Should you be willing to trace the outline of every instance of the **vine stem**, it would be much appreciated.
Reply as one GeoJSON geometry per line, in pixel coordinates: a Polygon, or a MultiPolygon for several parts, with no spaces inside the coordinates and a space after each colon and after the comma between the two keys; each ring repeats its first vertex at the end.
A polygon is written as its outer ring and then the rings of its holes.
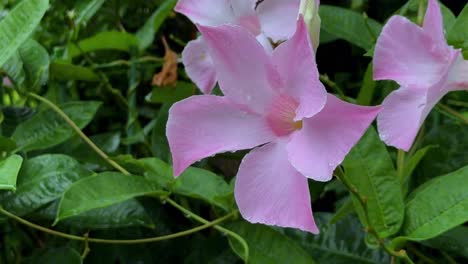
{"type": "Polygon", "coordinates": [[[402,181],[403,181],[405,177],[404,178],[405,166],[405,152],[402,150],[398,149],[397,156],[397,172],[399,180],[403,183],[402,181]]]}
{"type": "Polygon", "coordinates": [[[398,258],[403,260],[406,264],[415,264],[409,257],[406,251],[402,249],[398,251],[393,250],[385,244],[383,239],[379,235],[371,225],[370,217],[369,217],[367,205],[367,199],[361,196],[358,191],[356,187],[351,184],[346,178],[343,172],[340,167],[335,175],[345,186],[358,201],[363,209],[365,218],[368,226],[366,229],[366,231],[375,237],[378,242],[379,240],[379,245],[390,255],[398,258]]]}
{"type": "MultiPolygon", "coordinates": [[[[230,230],[218,225],[214,225],[214,229],[215,229],[237,240],[242,246],[244,250],[245,258],[246,262],[249,258],[249,249],[248,245],[244,239],[240,236],[234,232],[230,230]]],[[[177,209],[181,211],[183,213],[188,217],[190,217],[201,223],[205,223],[209,222],[205,219],[197,215],[183,207],[170,198],[165,198],[167,199],[162,200],[167,202],[177,209]]]]}
{"type": "Polygon", "coordinates": [[[464,123],[468,125],[468,118],[465,117],[461,114],[455,110],[450,107],[440,103],[438,105],[439,108],[447,113],[452,115],[453,116],[457,118],[464,123]]]}
{"type": "Polygon", "coordinates": [[[206,221],[203,225],[184,231],[163,236],[142,239],[128,240],[115,240],[105,239],[91,238],[87,236],[83,236],[83,237],[57,231],[32,223],[22,218],[11,213],[0,207],[0,212],[6,216],[22,224],[40,231],[56,236],[64,238],[71,240],[82,241],[87,243],[114,244],[124,244],[128,245],[133,244],[139,244],[157,242],[176,238],[189,235],[214,226],[228,219],[236,216],[237,212],[233,212],[229,214],[210,222],[211,221],[206,221]]]}
{"type": "Polygon", "coordinates": [[[126,169],[122,167],[117,163],[109,158],[107,154],[105,153],[90,140],[74,122],[74,121],[69,118],[59,107],[49,100],[43,97],[33,93],[28,93],[28,95],[44,103],[45,104],[62,117],[65,121],[93,150],[101,157],[113,167],[124,174],[128,175],[130,174],[126,169]]]}

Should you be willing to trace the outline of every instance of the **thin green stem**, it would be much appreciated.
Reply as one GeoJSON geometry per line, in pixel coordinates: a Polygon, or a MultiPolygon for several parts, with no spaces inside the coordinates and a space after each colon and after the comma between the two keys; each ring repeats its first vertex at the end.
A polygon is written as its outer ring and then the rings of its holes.
{"type": "Polygon", "coordinates": [[[106,239],[90,238],[86,236],[83,237],[69,234],[53,230],[30,222],[7,211],[0,206],[0,213],[22,224],[40,231],[56,236],[72,240],[87,242],[91,243],[110,244],[139,244],[157,242],[176,238],[189,235],[214,226],[216,229],[216,226],[226,220],[235,216],[238,212],[233,212],[229,214],[210,222],[205,220],[206,221],[203,225],[184,231],[168,235],[150,238],[130,240],[114,240],[106,239]]]}
{"type": "Polygon", "coordinates": [[[349,182],[346,178],[343,171],[339,168],[340,169],[336,170],[335,176],[340,180],[356,199],[360,204],[363,209],[364,214],[368,227],[366,227],[366,231],[373,236],[374,236],[377,241],[379,241],[379,245],[390,255],[401,259],[408,264],[414,264],[414,262],[410,259],[405,250],[396,251],[390,248],[379,235],[372,226],[371,223],[369,213],[368,214],[367,198],[361,196],[356,187],[349,182]]]}
{"type": "Polygon", "coordinates": [[[400,181],[403,181],[405,174],[404,176],[405,170],[405,152],[402,150],[398,149],[397,156],[397,171],[398,177],[400,181]]]}
{"type": "MultiPolygon", "coordinates": [[[[237,240],[242,246],[244,248],[245,260],[248,260],[249,256],[249,249],[248,245],[244,239],[240,236],[234,232],[223,227],[215,224],[214,228],[219,231],[237,240]]],[[[190,217],[197,221],[201,223],[205,223],[209,222],[205,219],[197,215],[178,204],[173,200],[169,198],[167,198],[163,201],[166,201],[174,207],[183,213],[188,217],[190,217]]]]}
{"type": "Polygon", "coordinates": [[[113,167],[124,174],[130,174],[126,169],[122,167],[117,163],[109,158],[107,154],[105,153],[91,141],[71,119],[57,106],[49,100],[43,97],[33,93],[28,93],[28,95],[40,101],[45,104],[62,117],[64,120],[85,142],[87,144],[101,157],[113,167]]]}
{"type": "Polygon", "coordinates": [[[463,122],[463,123],[468,125],[468,118],[467,118],[455,110],[450,107],[440,103],[438,104],[438,108],[439,108],[443,111],[458,119],[463,122]]]}
{"type": "Polygon", "coordinates": [[[417,23],[418,25],[422,25],[423,24],[424,14],[424,2],[421,0],[419,2],[419,4],[417,18],[417,23]]]}
{"type": "Polygon", "coordinates": [[[344,99],[346,96],[340,87],[333,81],[327,76],[329,75],[320,75],[319,78],[322,83],[328,86],[334,90],[334,91],[338,93],[339,97],[342,99],[344,99]]]}

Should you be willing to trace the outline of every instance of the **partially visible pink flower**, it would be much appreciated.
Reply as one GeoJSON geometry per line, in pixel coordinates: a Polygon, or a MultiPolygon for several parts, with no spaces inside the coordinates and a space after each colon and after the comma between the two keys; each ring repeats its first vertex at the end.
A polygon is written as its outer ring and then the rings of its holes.
{"type": "Polygon", "coordinates": [[[437,0],[430,0],[422,28],[401,16],[393,16],[385,26],[377,42],[374,55],[374,80],[394,80],[401,86],[398,90],[392,93],[384,100],[382,112],[378,115],[378,126],[381,139],[387,144],[406,151],[410,149],[421,126],[431,110],[442,97],[450,91],[468,89],[468,61],[464,60],[460,50],[456,50],[447,44],[444,34],[442,15],[437,0]]]}
{"type": "MultiPolygon", "coordinates": [[[[265,0],[260,2],[256,0],[179,0],[175,10],[185,15],[198,25],[205,26],[218,26],[227,24],[240,26],[245,28],[250,31],[267,50],[272,51],[270,40],[275,42],[287,40],[295,31],[296,20],[299,13],[299,0],[265,0]]],[[[210,94],[217,81],[216,72],[211,59],[208,53],[206,44],[203,40],[203,36],[198,39],[190,42],[186,47],[182,55],[182,58],[187,74],[201,90],[205,94],[210,94]]]]}
{"type": "Polygon", "coordinates": [[[12,82],[11,81],[8,77],[4,77],[3,80],[3,85],[6,86],[12,86],[12,82]]]}
{"type": "Polygon", "coordinates": [[[200,27],[216,70],[223,96],[204,95],[191,97],[177,103],[170,109],[167,127],[167,135],[172,154],[175,177],[179,175],[194,162],[218,153],[255,148],[243,159],[238,172],[235,189],[235,197],[242,216],[250,222],[297,228],[314,233],[319,233],[312,214],[307,178],[322,181],[330,181],[334,170],[364,133],[379,111],[380,107],[364,107],[346,103],[327,93],[319,79],[315,57],[304,20],[300,17],[295,35],[270,53],[265,50],[250,32],[239,26],[200,27]]]}

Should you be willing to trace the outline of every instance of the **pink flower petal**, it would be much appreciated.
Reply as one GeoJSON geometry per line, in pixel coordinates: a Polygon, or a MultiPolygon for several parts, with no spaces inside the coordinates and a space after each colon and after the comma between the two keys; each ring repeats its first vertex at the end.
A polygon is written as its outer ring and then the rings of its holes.
{"type": "Polygon", "coordinates": [[[233,9],[234,14],[237,19],[237,24],[242,26],[248,29],[252,34],[257,35],[261,34],[261,27],[259,19],[255,11],[255,8],[257,0],[231,0],[231,4],[233,9]]]}
{"type": "Polygon", "coordinates": [[[200,96],[193,96],[177,103],[173,105],[169,112],[169,117],[166,134],[168,138],[173,160],[174,170],[174,174],[177,176],[190,165],[199,160],[222,152],[233,151],[252,148],[271,141],[275,137],[263,117],[253,113],[249,108],[235,103],[224,97],[205,95],[200,96]]]}
{"type": "Polygon", "coordinates": [[[446,93],[443,89],[431,88],[433,92],[429,93],[427,89],[423,89],[405,88],[403,87],[393,92],[383,101],[383,109],[377,118],[380,137],[386,144],[407,151],[410,149],[416,137],[420,127],[433,107],[442,97],[446,93]]]}
{"type": "Polygon", "coordinates": [[[414,24],[406,18],[399,16],[393,16],[385,26],[377,42],[374,55],[374,79],[379,80],[396,80],[401,86],[410,87],[426,87],[431,86],[439,82],[447,70],[448,65],[453,55],[450,49],[433,40],[433,38],[421,28],[414,24]]]}
{"type": "Polygon", "coordinates": [[[463,55],[462,57],[460,53],[449,75],[449,89],[454,91],[459,90],[468,90],[468,61],[463,59],[463,55]]]}
{"type": "Polygon", "coordinates": [[[296,32],[290,40],[280,45],[273,53],[273,60],[283,80],[284,88],[281,92],[289,95],[293,97],[299,102],[299,106],[296,111],[295,121],[301,120],[306,117],[311,117],[320,111],[324,106],[326,102],[327,96],[326,90],[320,81],[312,45],[310,41],[306,24],[301,16],[297,23],[297,28],[296,32]]]}
{"type": "Polygon", "coordinates": [[[424,31],[431,35],[435,41],[440,43],[440,45],[446,45],[445,34],[444,36],[443,20],[441,11],[437,0],[429,0],[428,6],[423,24],[424,31]]]}
{"type": "Polygon", "coordinates": [[[179,0],[174,10],[183,14],[189,18],[195,23],[208,26],[215,26],[224,24],[228,23],[232,23],[236,21],[230,2],[230,0],[179,0]]]}
{"type": "Polygon", "coordinates": [[[219,85],[225,96],[238,103],[250,105],[256,111],[260,113],[264,113],[272,100],[276,93],[272,88],[281,85],[279,77],[267,53],[261,45],[252,34],[242,27],[224,25],[216,28],[200,26],[200,30],[209,48],[210,54],[216,68],[219,85]]]}
{"type": "Polygon", "coordinates": [[[263,32],[275,42],[287,39],[294,34],[295,30],[296,22],[299,12],[300,0],[265,0],[258,4],[257,11],[263,32]]]}
{"type": "Polygon", "coordinates": [[[351,149],[360,139],[380,111],[380,107],[367,107],[350,104],[340,100],[334,96],[328,95],[327,103],[322,111],[313,117],[308,119],[303,120],[303,128],[292,135],[287,147],[290,161],[295,168],[304,175],[318,181],[329,181],[332,177],[333,171],[344,159],[351,149]]]}
{"type": "Polygon", "coordinates": [[[201,36],[196,40],[190,41],[183,51],[182,56],[182,60],[186,70],[187,74],[192,80],[200,89],[204,94],[210,94],[215,85],[217,81],[216,76],[216,72],[211,58],[208,53],[206,44],[201,36]]]}
{"type": "Polygon", "coordinates": [[[283,142],[274,142],[258,148],[246,155],[242,162],[237,176],[235,188],[235,197],[242,216],[247,220],[253,223],[260,223],[285,227],[297,228],[317,234],[319,231],[314,221],[311,208],[310,196],[308,187],[307,178],[302,175],[293,168],[290,164],[287,157],[287,153],[283,142]]]}

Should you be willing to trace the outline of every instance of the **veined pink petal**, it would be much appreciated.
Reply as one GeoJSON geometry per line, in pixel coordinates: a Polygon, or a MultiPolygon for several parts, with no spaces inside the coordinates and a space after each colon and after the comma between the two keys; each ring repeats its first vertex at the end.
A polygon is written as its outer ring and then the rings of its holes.
{"type": "Polygon", "coordinates": [[[440,87],[433,87],[431,94],[427,89],[401,88],[391,93],[383,102],[383,109],[377,118],[380,137],[386,144],[407,151],[410,149],[422,124],[433,107],[442,97],[447,92],[438,84],[436,85],[440,87]]]}
{"type": "Polygon", "coordinates": [[[359,140],[368,128],[381,109],[380,107],[367,107],[350,104],[340,100],[332,95],[328,95],[327,103],[322,111],[313,117],[303,120],[303,128],[291,135],[291,139],[287,147],[289,158],[293,166],[302,174],[317,181],[329,181],[332,177],[333,172],[338,165],[342,162],[351,149],[359,140]]]}
{"type": "Polygon", "coordinates": [[[207,26],[216,26],[228,23],[234,23],[236,20],[231,4],[231,0],[179,0],[174,10],[183,14],[189,18],[193,23],[199,24],[207,26]]]}
{"type": "Polygon", "coordinates": [[[275,138],[275,136],[262,116],[252,113],[248,107],[237,104],[224,97],[205,95],[200,96],[194,96],[174,104],[170,110],[166,133],[172,154],[175,176],[177,176],[190,165],[199,160],[222,152],[253,148],[259,145],[269,142],[275,138]]]}
{"type": "Polygon", "coordinates": [[[182,60],[186,70],[187,74],[192,80],[200,89],[204,94],[210,94],[215,85],[217,81],[216,76],[216,71],[210,56],[208,53],[206,44],[201,36],[197,39],[189,42],[185,48],[182,54],[182,60]]]}
{"type": "Polygon", "coordinates": [[[207,27],[199,26],[200,30],[209,48],[210,54],[216,68],[219,85],[225,96],[238,103],[250,105],[256,112],[264,113],[272,100],[276,93],[272,87],[280,85],[280,79],[267,53],[261,45],[252,34],[245,29],[237,26],[231,26],[225,25],[218,27],[207,27]]]}
{"type": "Polygon", "coordinates": [[[442,14],[437,0],[429,0],[428,5],[423,24],[424,31],[433,37],[433,39],[441,45],[446,45],[446,42],[444,33],[443,22],[442,14]]]}
{"type": "Polygon", "coordinates": [[[281,41],[287,39],[294,34],[295,30],[297,17],[299,13],[300,0],[265,0],[258,4],[257,11],[260,21],[263,32],[275,42],[281,41]]]}
{"type": "Polygon", "coordinates": [[[398,16],[393,16],[385,26],[377,42],[374,55],[374,79],[379,80],[395,80],[402,86],[415,88],[428,87],[438,83],[446,72],[450,61],[454,52],[436,41],[425,31],[404,17],[398,16]]]}
{"type": "Polygon", "coordinates": [[[297,228],[317,234],[319,231],[313,219],[307,179],[293,168],[289,163],[284,142],[273,142],[258,148],[246,155],[242,162],[237,176],[235,188],[235,197],[242,216],[247,220],[253,223],[260,223],[285,227],[297,228]]]}
{"type": "Polygon", "coordinates": [[[283,86],[281,92],[289,95],[296,99],[299,103],[299,107],[297,108],[295,120],[297,121],[307,117],[311,117],[320,111],[326,103],[327,95],[325,88],[319,80],[319,76],[312,45],[308,33],[307,27],[301,15],[297,23],[297,28],[296,32],[291,39],[277,47],[273,52],[273,61],[279,72],[283,81],[283,86]]]}
{"type": "Polygon", "coordinates": [[[449,89],[453,91],[458,90],[468,90],[468,61],[463,59],[463,56],[460,54],[457,59],[452,69],[449,74],[449,89]]]}

